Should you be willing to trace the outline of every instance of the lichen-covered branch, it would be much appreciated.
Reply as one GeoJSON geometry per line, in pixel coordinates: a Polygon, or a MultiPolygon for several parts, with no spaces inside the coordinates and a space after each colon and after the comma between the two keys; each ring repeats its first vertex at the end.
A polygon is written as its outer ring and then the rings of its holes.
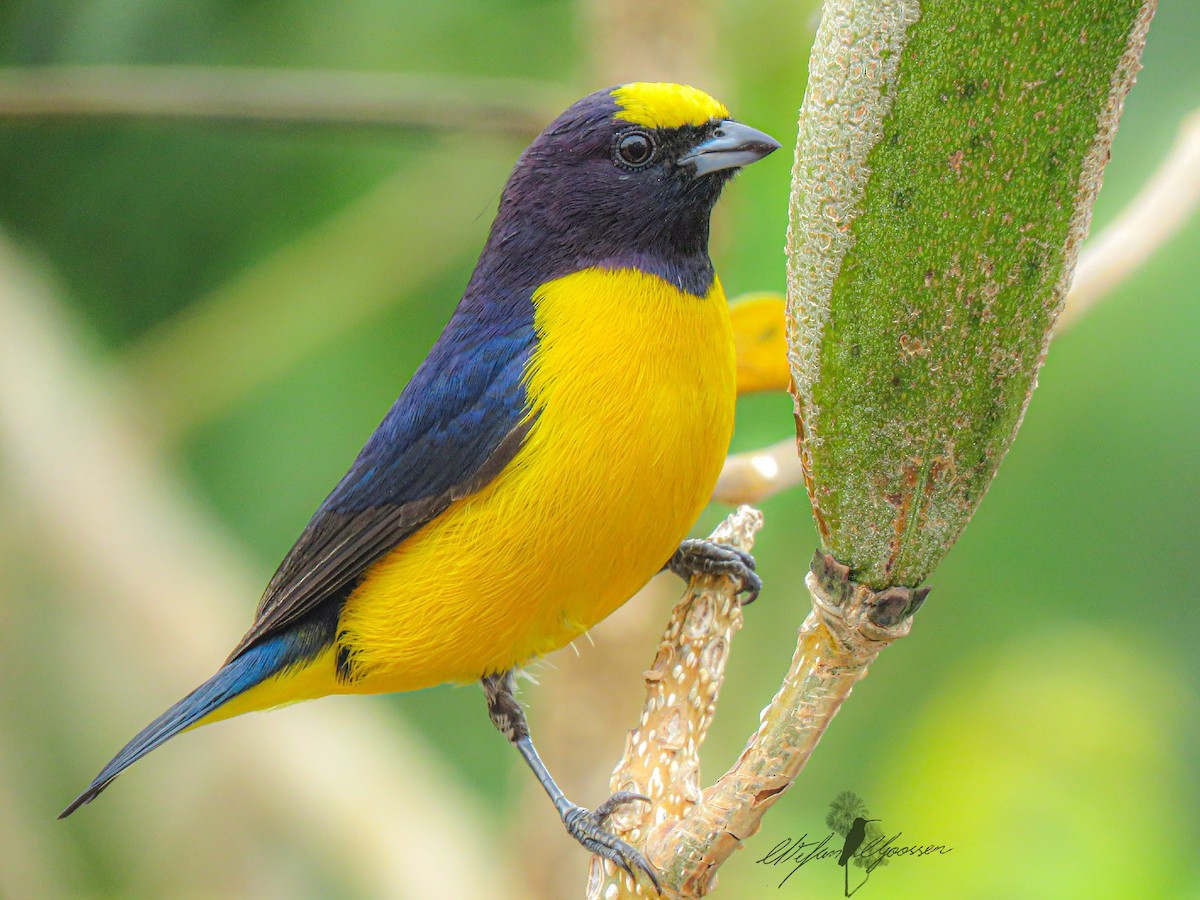
{"type": "MultiPolygon", "coordinates": [[[[1200,108],[1186,116],[1168,153],[1134,197],[1099,234],[1089,239],[1082,248],[1064,308],[1055,326],[1054,337],[1062,335],[1108,294],[1116,289],[1180,231],[1200,207],[1200,108]]],[[[732,505],[757,503],[803,483],[803,474],[794,439],[789,438],[765,447],[728,456],[712,499],[732,505]]],[[[741,311],[734,305],[735,332],[747,345],[738,347],[739,385],[745,380],[747,390],[788,390],[791,377],[785,366],[772,364],[770,356],[777,348],[768,341],[749,344],[752,329],[737,329],[737,316],[749,317],[751,310],[741,311]]],[[[764,294],[754,296],[754,323],[765,329],[776,319],[781,329],[785,319],[785,301],[782,295],[764,294]]]]}

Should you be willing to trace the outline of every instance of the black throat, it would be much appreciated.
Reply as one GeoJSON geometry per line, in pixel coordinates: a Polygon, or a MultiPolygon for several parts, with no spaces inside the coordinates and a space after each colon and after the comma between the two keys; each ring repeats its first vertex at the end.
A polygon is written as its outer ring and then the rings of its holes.
{"type": "Polygon", "coordinates": [[[507,186],[468,293],[490,288],[523,293],[553,279],[587,268],[635,269],[657,275],[686,293],[704,297],[713,285],[714,273],[708,250],[711,212],[727,178],[721,174],[696,179],[682,172],[663,177],[652,193],[615,192],[604,182],[611,173],[576,169],[565,179],[553,168],[521,168],[520,164],[507,186]]]}

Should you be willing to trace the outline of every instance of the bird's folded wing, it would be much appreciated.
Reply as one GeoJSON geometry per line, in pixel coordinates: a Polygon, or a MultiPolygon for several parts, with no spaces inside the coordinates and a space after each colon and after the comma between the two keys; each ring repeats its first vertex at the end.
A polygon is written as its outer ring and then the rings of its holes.
{"type": "Polygon", "coordinates": [[[532,328],[511,333],[464,336],[448,328],[340,483],[320,507],[271,580],[258,607],[254,623],[229,659],[303,618],[326,602],[342,599],[367,568],[456,501],[481,489],[503,470],[520,449],[533,418],[528,411],[522,375],[533,340],[532,328]]]}

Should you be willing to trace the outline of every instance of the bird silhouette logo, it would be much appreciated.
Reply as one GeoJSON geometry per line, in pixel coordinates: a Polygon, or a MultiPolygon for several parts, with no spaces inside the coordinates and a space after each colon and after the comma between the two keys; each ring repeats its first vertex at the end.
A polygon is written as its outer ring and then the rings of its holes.
{"type": "Polygon", "coordinates": [[[945,844],[926,842],[909,845],[898,844],[902,831],[886,834],[879,817],[872,817],[861,797],[850,791],[842,791],[830,804],[824,821],[830,832],[810,838],[810,832],[781,841],[756,862],[765,865],[783,865],[792,867],[779,883],[780,888],[800,869],[814,861],[831,860],[843,869],[844,896],[850,898],[865,885],[877,868],[889,864],[893,857],[912,859],[943,856],[953,851],[953,847],[945,844]],[[851,887],[851,866],[861,870],[861,880],[851,887]],[[839,852],[835,835],[843,838],[839,852]]]}
{"type": "Polygon", "coordinates": [[[846,867],[849,860],[859,848],[866,837],[868,823],[881,821],[877,819],[866,819],[860,816],[855,818],[850,829],[847,833],[838,862],[839,866],[846,867]]]}
{"type": "Polygon", "coordinates": [[[845,838],[837,864],[844,869],[844,888],[846,897],[850,897],[865,884],[874,868],[887,862],[886,856],[871,859],[869,867],[862,852],[865,842],[868,848],[883,836],[882,828],[877,824],[881,819],[869,818],[869,811],[861,798],[852,791],[843,791],[832,801],[825,822],[832,830],[845,838]],[[849,884],[849,871],[851,862],[865,871],[864,878],[852,890],[849,884]]]}

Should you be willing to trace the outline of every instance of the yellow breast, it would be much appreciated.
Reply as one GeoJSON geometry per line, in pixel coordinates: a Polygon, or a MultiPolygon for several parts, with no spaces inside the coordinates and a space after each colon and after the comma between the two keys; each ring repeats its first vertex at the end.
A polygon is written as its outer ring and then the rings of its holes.
{"type": "Polygon", "coordinates": [[[339,624],[359,678],[339,690],[370,692],[408,690],[449,681],[465,681],[519,664],[564,645],[616,609],[660,570],[698,517],[713,488],[731,437],[735,398],[735,360],[729,313],[718,281],[704,299],[680,291],[658,277],[632,270],[610,271],[590,269],[547,283],[534,297],[538,345],[525,376],[535,421],[520,453],[483,491],[457,502],[376,565],[348,601],[339,624]]]}

